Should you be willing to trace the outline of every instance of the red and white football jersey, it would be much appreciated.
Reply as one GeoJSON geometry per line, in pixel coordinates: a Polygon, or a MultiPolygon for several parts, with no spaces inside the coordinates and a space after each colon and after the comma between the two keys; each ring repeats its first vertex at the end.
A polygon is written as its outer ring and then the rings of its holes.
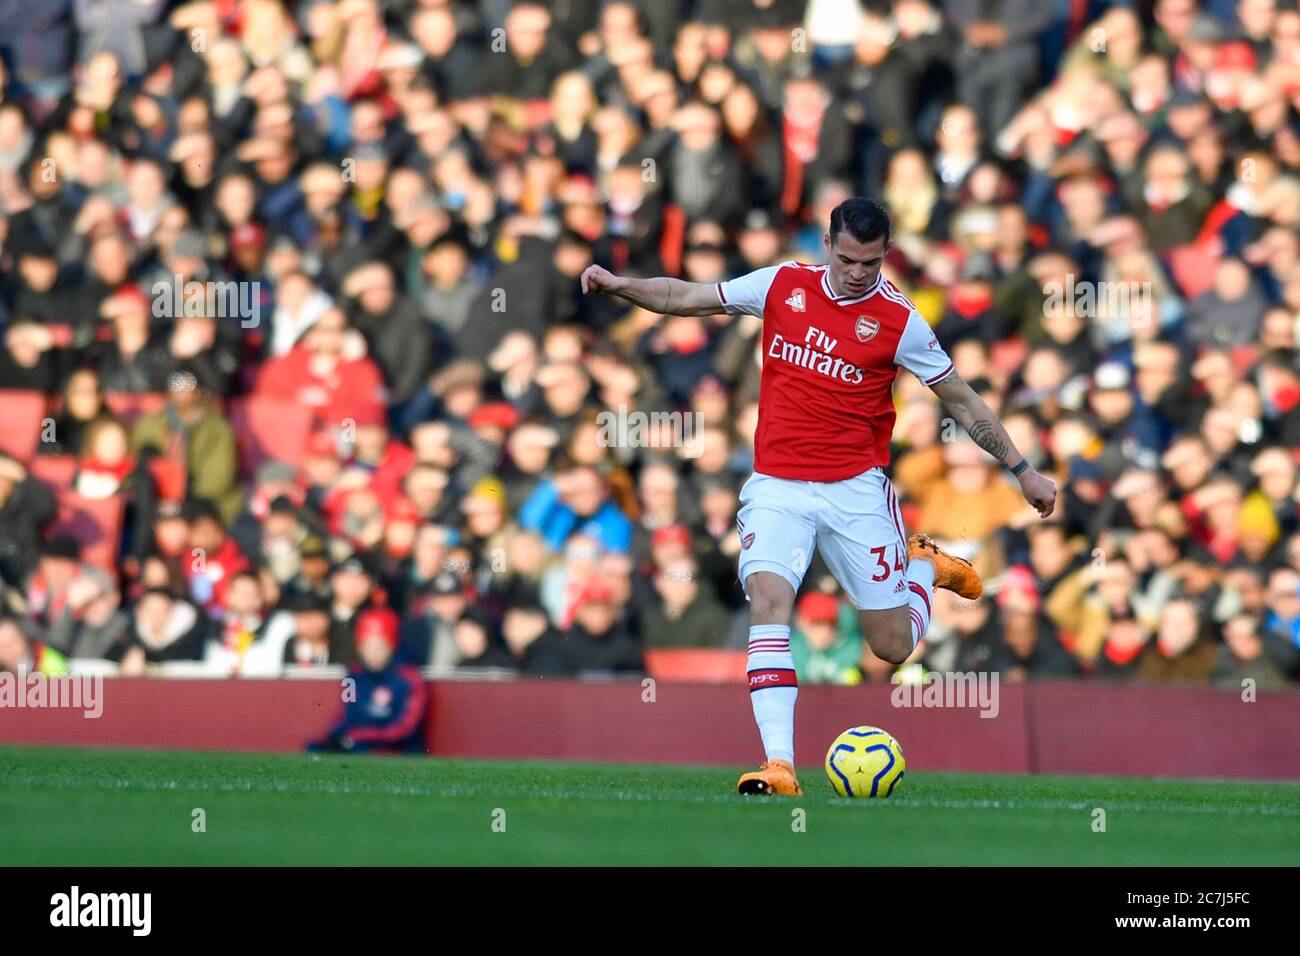
{"type": "Polygon", "coordinates": [[[717,284],[719,295],[729,314],[746,313],[764,318],[762,372],[756,441],[755,472],[781,478],[822,482],[840,481],[889,462],[889,445],[896,417],[891,390],[900,365],[930,386],[951,372],[953,363],[913,304],[881,275],[866,293],[858,297],[836,296],[828,281],[828,267],[790,261],[717,284]]]}

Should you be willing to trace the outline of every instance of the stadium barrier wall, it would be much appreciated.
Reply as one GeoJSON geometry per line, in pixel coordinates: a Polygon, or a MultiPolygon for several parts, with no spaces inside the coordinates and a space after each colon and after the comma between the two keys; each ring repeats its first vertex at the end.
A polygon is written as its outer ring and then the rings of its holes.
{"type": "MultiPolygon", "coordinates": [[[[986,719],[974,708],[895,707],[889,685],[801,688],[797,725],[797,747],[804,761],[816,763],[833,737],[854,723],[883,725],[902,742],[911,768],[929,770],[1111,774],[1151,776],[1300,779],[1300,692],[1264,692],[1251,704],[1230,691],[1082,684],[1001,685],[998,716],[986,719]]],[[[428,725],[432,753],[442,756],[747,765],[761,758],[745,686],[657,683],[652,691],[639,682],[543,681],[434,681],[428,725]]],[[[328,728],[341,708],[337,680],[209,680],[110,678],[104,680],[102,716],[89,720],[78,709],[0,708],[0,743],[273,751],[297,751],[328,728]]]]}

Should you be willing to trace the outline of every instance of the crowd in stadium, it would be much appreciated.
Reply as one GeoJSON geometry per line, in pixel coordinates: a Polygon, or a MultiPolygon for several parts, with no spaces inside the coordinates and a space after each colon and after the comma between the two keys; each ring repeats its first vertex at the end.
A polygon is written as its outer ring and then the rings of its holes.
{"type": "MultiPolygon", "coordinates": [[[[1062,501],[1045,522],[914,377],[901,372],[892,467],[907,524],[974,562],[988,586],[977,603],[940,591],[920,662],[941,670],[998,670],[1006,680],[1068,678],[1274,685],[1300,680],[1300,121],[1300,14],[1289,0],[1180,0],[1111,4],[1081,0],[523,0],[193,0],[31,0],[0,5],[0,580],[0,671],[115,662],[124,674],[189,672],[270,677],[303,665],[356,663],[359,639],[382,638],[395,662],[441,674],[487,668],[541,676],[655,673],[655,656],[681,649],[734,650],[743,662],[749,618],[736,572],[738,491],[752,469],[763,324],[754,316],[662,317],[579,291],[578,275],[594,261],[618,273],[716,282],[790,258],[819,262],[830,209],[855,193],[883,197],[894,217],[885,274],[905,291],[1034,466],[1058,479],[1062,501]],[[637,441],[612,441],[603,413],[655,413],[637,441]]],[[[812,555],[791,638],[801,682],[885,681],[895,669],[866,648],[852,607],[812,555]]]]}

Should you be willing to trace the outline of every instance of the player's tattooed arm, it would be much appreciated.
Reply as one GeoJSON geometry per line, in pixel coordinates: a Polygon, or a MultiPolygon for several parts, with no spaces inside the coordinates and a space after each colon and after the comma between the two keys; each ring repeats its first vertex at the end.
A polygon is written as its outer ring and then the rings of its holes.
{"type": "Polygon", "coordinates": [[[974,442],[1004,465],[1014,465],[1022,459],[1004,427],[984,401],[959,374],[954,371],[931,387],[956,420],[968,433],[974,442]]]}
{"type": "Polygon", "coordinates": [[[1051,479],[1037,472],[1017,449],[1003,426],[984,400],[955,371],[930,386],[958,423],[964,427],[976,443],[1005,466],[1009,466],[1013,475],[1017,477],[1026,500],[1044,519],[1054,512],[1057,492],[1055,484],[1051,479]]]}
{"type": "Polygon", "coordinates": [[[599,266],[592,265],[582,274],[581,283],[584,293],[598,292],[617,296],[645,309],[667,315],[713,315],[725,311],[715,284],[689,282],[670,277],[659,277],[644,279],[617,276],[599,266]]]}

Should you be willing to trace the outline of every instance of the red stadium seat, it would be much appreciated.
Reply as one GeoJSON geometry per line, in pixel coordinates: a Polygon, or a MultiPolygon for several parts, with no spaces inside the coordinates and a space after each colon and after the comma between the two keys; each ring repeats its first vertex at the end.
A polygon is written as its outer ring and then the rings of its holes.
{"type": "Polygon", "coordinates": [[[262,397],[252,396],[231,401],[230,420],[240,443],[240,455],[245,473],[250,475],[263,463],[270,459],[297,465],[305,456],[314,421],[314,411],[295,403],[262,397]]]}
{"type": "Polygon", "coordinates": [[[105,394],[105,405],[128,429],[132,428],[139,419],[162,409],[166,404],[166,395],[162,393],[141,393],[111,392],[105,394]]]}
{"type": "Polygon", "coordinates": [[[656,680],[702,683],[744,683],[746,678],[747,652],[742,650],[684,648],[648,650],[644,654],[647,671],[656,680]]]}
{"type": "Polygon", "coordinates": [[[0,451],[26,463],[31,461],[40,442],[42,422],[46,415],[47,401],[43,393],[32,390],[0,390],[0,451]]]}
{"type": "Polygon", "coordinates": [[[117,496],[101,499],[87,499],[70,490],[57,494],[58,514],[50,532],[51,535],[66,534],[75,539],[82,548],[82,560],[115,574],[123,520],[124,502],[117,496]]]}
{"type": "Polygon", "coordinates": [[[73,488],[78,468],[77,458],[72,455],[38,455],[32,461],[29,467],[30,474],[56,494],[73,488]]]}

